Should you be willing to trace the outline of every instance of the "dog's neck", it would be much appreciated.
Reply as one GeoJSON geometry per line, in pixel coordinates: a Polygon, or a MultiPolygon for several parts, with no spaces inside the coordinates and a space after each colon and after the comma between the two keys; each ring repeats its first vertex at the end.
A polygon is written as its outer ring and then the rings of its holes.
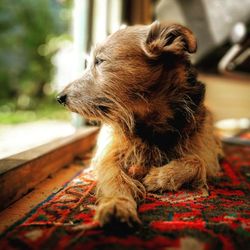
{"type": "Polygon", "coordinates": [[[147,121],[138,119],[135,121],[134,134],[132,138],[136,137],[141,139],[142,143],[146,143],[150,146],[154,146],[158,148],[169,157],[169,159],[176,158],[180,157],[179,156],[176,151],[176,147],[180,144],[184,144],[186,139],[191,137],[197,132],[201,129],[204,119],[205,112],[205,108],[203,107],[199,109],[196,115],[192,118],[194,120],[189,120],[186,116],[185,112],[180,110],[176,112],[173,118],[167,118],[164,124],[159,125],[155,126],[151,123],[150,125],[147,121]]]}
{"type": "Polygon", "coordinates": [[[196,134],[202,129],[205,118],[206,111],[203,102],[205,94],[205,87],[203,83],[197,81],[195,72],[191,64],[187,62],[187,65],[183,64],[175,68],[187,72],[177,79],[176,75],[180,75],[174,69],[170,72],[166,70],[162,77],[163,81],[152,85],[154,89],[148,92],[158,96],[147,97],[151,101],[149,104],[148,112],[135,112],[133,115],[134,119],[133,127],[129,127],[125,124],[119,121],[116,131],[120,142],[119,147],[124,150],[125,154],[132,155],[127,157],[129,163],[134,161],[133,154],[144,154],[143,158],[147,160],[143,163],[146,168],[148,164],[163,165],[172,160],[181,157],[180,153],[182,152],[188,139],[196,134]],[[129,147],[133,152],[127,153],[129,147]],[[152,151],[156,153],[151,154],[152,151]]]}
{"type": "MultiPolygon", "coordinates": [[[[150,146],[155,146],[171,158],[179,158],[177,147],[185,144],[185,140],[189,138],[200,130],[203,124],[205,117],[205,108],[203,103],[205,92],[205,87],[203,83],[196,80],[196,73],[193,69],[192,65],[188,63],[186,66],[187,74],[186,81],[183,85],[182,89],[177,89],[181,86],[174,83],[170,84],[166,82],[164,86],[169,86],[173,89],[166,89],[165,97],[167,101],[168,95],[172,95],[171,102],[166,104],[165,110],[162,106],[155,110],[151,110],[151,113],[143,117],[139,117],[135,116],[134,134],[130,137],[133,139],[135,137],[140,138],[142,142],[147,144],[150,146]],[[170,110],[172,112],[168,112],[162,113],[166,110],[170,110]]],[[[165,81],[170,80],[167,77],[165,81]]]]}

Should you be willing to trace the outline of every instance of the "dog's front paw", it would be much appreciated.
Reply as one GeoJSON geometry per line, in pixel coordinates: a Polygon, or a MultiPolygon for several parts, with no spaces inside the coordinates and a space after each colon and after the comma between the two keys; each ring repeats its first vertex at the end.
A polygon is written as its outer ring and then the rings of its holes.
{"type": "Polygon", "coordinates": [[[96,211],[95,217],[94,219],[99,222],[101,226],[114,223],[120,223],[125,224],[131,227],[134,225],[139,224],[141,223],[138,217],[137,212],[137,206],[135,201],[127,198],[125,197],[115,197],[113,198],[106,199],[101,199],[96,211]]]}
{"type": "Polygon", "coordinates": [[[148,191],[152,191],[152,192],[156,191],[160,191],[162,192],[167,190],[172,191],[176,191],[180,186],[180,184],[175,180],[174,175],[174,174],[171,168],[167,169],[164,167],[160,168],[152,168],[148,174],[147,174],[143,180],[143,183],[148,191]]]}

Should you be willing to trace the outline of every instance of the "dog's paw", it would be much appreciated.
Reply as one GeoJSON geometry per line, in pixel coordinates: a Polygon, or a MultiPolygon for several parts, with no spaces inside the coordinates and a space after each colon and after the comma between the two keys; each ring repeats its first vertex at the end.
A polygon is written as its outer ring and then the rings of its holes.
{"type": "Polygon", "coordinates": [[[140,219],[138,218],[136,206],[137,208],[137,206],[135,201],[128,199],[124,197],[116,197],[118,198],[102,199],[100,202],[98,206],[96,211],[95,218],[94,219],[99,222],[101,226],[104,226],[110,224],[110,225],[119,223],[130,226],[131,227],[138,224],[141,224],[140,219]]]}
{"type": "Polygon", "coordinates": [[[180,184],[175,180],[173,171],[170,170],[172,169],[162,169],[166,167],[161,167],[163,168],[152,168],[148,174],[147,174],[143,180],[143,183],[148,191],[153,191],[151,192],[158,191],[162,192],[165,191],[176,191],[180,186],[180,184]]]}

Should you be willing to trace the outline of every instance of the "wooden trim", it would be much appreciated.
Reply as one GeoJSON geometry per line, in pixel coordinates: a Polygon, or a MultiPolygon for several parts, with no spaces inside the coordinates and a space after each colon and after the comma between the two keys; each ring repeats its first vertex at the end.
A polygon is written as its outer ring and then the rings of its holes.
{"type": "Polygon", "coordinates": [[[142,24],[148,24],[152,23],[154,15],[154,8],[153,10],[154,4],[154,0],[126,0],[128,1],[123,1],[123,18],[125,22],[129,25],[142,24]]]}
{"type": "Polygon", "coordinates": [[[71,162],[77,155],[85,153],[95,146],[98,128],[88,128],[84,129],[78,130],[74,135],[59,139],[47,144],[26,151],[1,160],[0,161],[0,210],[5,208],[31,190],[39,183],[50,175],[71,162]]]}

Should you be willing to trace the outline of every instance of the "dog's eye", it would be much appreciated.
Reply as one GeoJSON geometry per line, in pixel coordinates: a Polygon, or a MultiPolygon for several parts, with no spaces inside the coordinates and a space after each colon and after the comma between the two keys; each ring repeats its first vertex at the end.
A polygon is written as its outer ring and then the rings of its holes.
{"type": "Polygon", "coordinates": [[[104,60],[100,58],[96,57],[94,63],[96,65],[100,65],[104,60]]]}

